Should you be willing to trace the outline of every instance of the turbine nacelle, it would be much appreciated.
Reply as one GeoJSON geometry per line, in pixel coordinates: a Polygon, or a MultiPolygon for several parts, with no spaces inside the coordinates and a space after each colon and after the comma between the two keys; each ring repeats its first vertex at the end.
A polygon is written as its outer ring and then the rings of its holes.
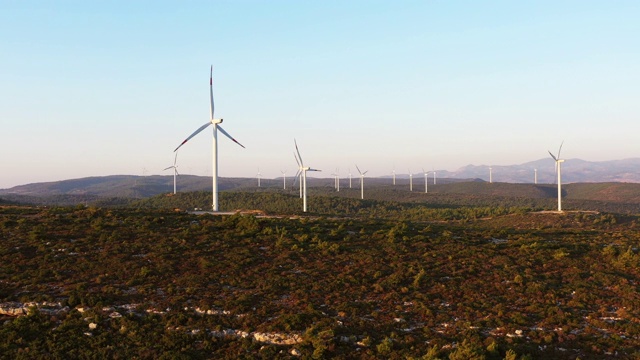
{"type": "Polygon", "coordinates": [[[219,124],[223,122],[223,119],[221,118],[219,119],[213,119],[211,120],[211,124],[219,124]]]}

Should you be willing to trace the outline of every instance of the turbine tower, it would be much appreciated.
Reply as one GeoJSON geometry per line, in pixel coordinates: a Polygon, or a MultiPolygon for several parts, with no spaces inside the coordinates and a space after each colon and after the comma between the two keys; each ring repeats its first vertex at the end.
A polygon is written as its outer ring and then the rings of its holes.
{"type": "Polygon", "coordinates": [[[210,120],[199,128],[183,141],[174,151],[176,151],[188,141],[206,128],[211,125],[213,126],[212,165],[212,191],[213,195],[212,208],[214,212],[218,212],[218,168],[217,135],[219,129],[221,133],[226,136],[237,144],[244,148],[246,148],[241,144],[222,128],[219,124],[223,122],[223,119],[214,119],[214,105],[212,81],[212,67],[211,65],[210,80],[210,120]]]}
{"type": "Polygon", "coordinates": [[[286,171],[282,171],[281,169],[281,172],[283,176],[283,189],[286,190],[286,171]]]}
{"type": "Polygon", "coordinates": [[[335,188],[338,193],[340,191],[339,178],[339,168],[336,168],[336,172],[331,174],[332,175],[334,176],[334,190],[335,188]]]}
{"type": "Polygon", "coordinates": [[[492,167],[489,167],[489,183],[492,183],[492,167]]]}
{"type": "Polygon", "coordinates": [[[258,188],[259,187],[261,187],[261,174],[258,166],[258,171],[256,175],[257,177],[258,188]]]}
{"type": "Polygon", "coordinates": [[[393,184],[395,187],[396,183],[396,178],[395,167],[392,172],[393,178],[393,184]]]}
{"type": "Polygon", "coordinates": [[[364,177],[368,170],[363,172],[357,167],[357,164],[356,167],[358,171],[360,174],[361,180],[360,184],[361,190],[361,199],[364,199],[364,177]]]}
{"type": "Polygon", "coordinates": [[[410,181],[410,190],[412,193],[412,174],[410,169],[408,169],[410,181]]]}
{"type": "Polygon", "coordinates": [[[176,192],[176,181],[178,173],[177,168],[176,161],[177,163],[177,151],[175,154],[173,166],[168,167],[163,170],[165,171],[173,168],[174,172],[174,176],[173,193],[175,196],[176,192]]]}
{"type": "Polygon", "coordinates": [[[433,170],[433,183],[435,186],[436,182],[436,172],[437,171],[433,170]]]}
{"type": "MultiPolygon", "coordinates": [[[[299,166],[299,172],[302,177],[301,184],[302,191],[303,197],[303,212],[307,212],[307,192],[306,175],[307,171],[322,171],[308,167],[305,167],[298,148],[296,140],[294,139],[295,146],[297,155],[296,160],[299,166]]],[[[294,156],[296,155],[294,152],[294,156]]]]}
{"type": "Polygon", "coordinates": [[[428,172],[423,169],[425,168],[422,168],[424,174],[425,186],[425,193],[428,193],[428,172]]]}
{"type": "MultiPolygon", "coordinates": [[[[293,184],[294,186],[296,181],[299,181],[299,195],[302,200],[303,196],[303,184],[301,180],[302,172],[302,167],[295,152],[293,153],[296,161],[298,164],[298,169],[296,175],[295,175],[293,184]]],[[[295,140],[294,138],[294,142],[295,144],[295,140]]]]}
{"type": "Polygon", "coordinates": [[[350,171],[350,168],[348,169],[349,173],[349,188],[352,188],[352,175],[350,171]]]}
{"type": "Polygon", "coordinates": [[[537,169],[534,169],[534,184],[537,184],[537,169]]]}
{"type": "Polygon", "coordinates": [[[566,160],[564,160],[560,158],[560,154],[563,143],[564,142],[562,142],[559,149],[558,154],[559,155],[555,156],[549,151],[548,151],[551,156],[554,160],[555,161],[557,177],[558,189],[558,212],[562,212],[561,201],[561,164],[566,160]]]}

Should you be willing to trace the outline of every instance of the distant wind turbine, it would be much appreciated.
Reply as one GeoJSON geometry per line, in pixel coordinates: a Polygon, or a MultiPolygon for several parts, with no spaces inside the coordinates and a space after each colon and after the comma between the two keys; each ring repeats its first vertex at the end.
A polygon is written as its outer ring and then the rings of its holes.
{"type": "Polygon", "coordinates": [[[393,178],[393,185],[396,185],[396,178],[395,167],[392,172],[393,178]]]}
{"type": "Polygon", "coordinates": [[[174,172],[174,179],[173,194],[176,194],[176,189],[177,189],[176,185],[177,175],[178,175],[177,166],[176,161],[177,163],[177,151],[175,154],[173,166],[168,167],[163,170],[164,171],[168,170],[173,168],[174,172]]]}
{"type": "Polygon", "coordinates": [[[334,189],[339,192],[339,170],[337,167],[335,173],[330,174],[334,177],[334,189]]]}
{"type": "Polygon", "coordinates": [[[244,148],[245,147],[241,144],[222,128],[219,124],[223,122],[223,119],[214,119],[214,105],[212,81],[212,67],[211,65],[210,80],[210,120],[199,128],[183,141],[174,151],[176,151],[188,141],[206,128],[212,124],[213,128],[212,163],[212,194],[213,199],[212,204],[212,208],[214,212],[218,212],[218,162],[217,139],[217,132],[219,129],[221,133],[226,136],[234,142],[244,148]]]}
{"type": "Polygon", "coordinates": [[[554,160],[555,161],[557,177],[558,189],[558,212],[562,212],[561,201],[561,164],[566,160],[564,160],[560,158],[560,154],[563,143],[562,141],[557,156],[555,156],[549,151],[548,151],[551,156],[554,160]]]}
{"type": "Polygon", "coordinates": [[[492,167],[489,167],[489,182],[492,183],[492,167]]]}
{"type": "Polygon", "coordinates": [[[534,184],[537,184],[537,169],[534,169],[534,184]]]}
{"type": "Polygon", "coordinates": [[[437,171],[433,170],[433,183],[435,186],[436,182],[436,172],[437,171]]]}
{"type": "Polygon", "coordinates": [[[361,190],[361,199],[364,199],[364,177],[368,170],[363,172],[357,167],[357,164],[356,167],[358,171],[360,174],[361,180],[360,184],[361,190]]]}
{"type": "Polygon", "coordinates": [[[350,171],[350,168],[348,169],[349,173],[349,188],[352,188],[352,175],[350,171]]]}
{"type": "Polygon", "coordinates": [[[412,178],[412,174],[410,169],[408,169],[410,181],[410,190],[412,193],[412,185],[413,183],[412,178]]]}
{"type": "Polygon", "coordinates": [[[261,175],[259,167],[258,166],[258,171],[256,175],[257,177],[258,188],[259,187],[261,187],[261,175]]]}
{"type": "Polygon", "coordinates": [[[299,171],[302,177],[301,184],[303,196],[303,212],[307,212],[307,192],[306,175],[307,171],[320,171],[322,170],[314,169],[309,167],[305,167],[298,148],[296,140],[294,139],[295,146],[297,155],[296,160],[299,166],[299,171]]]}
{"type": "Polygon", "coordinates": [[[283,176],[283,189],[286,190],[286,171],[282,171],[281,169],[281,172],[283,176]]]}
{"type": "Polygon", "coordinates": [[[424,174],[425,186],[425,193],[428,193],[428,172],[423,169],[425,168],[422,168],[424,174]]]}

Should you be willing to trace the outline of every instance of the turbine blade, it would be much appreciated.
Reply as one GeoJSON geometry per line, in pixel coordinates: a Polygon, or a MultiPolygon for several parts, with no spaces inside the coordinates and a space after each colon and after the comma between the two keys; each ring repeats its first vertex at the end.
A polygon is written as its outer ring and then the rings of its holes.
{"type": "Polygon", "coordinates": [[[214,118],[214,101],[213,97],[212,78],[212,66],[211,64],[210,77],[210,119],[213,120],[214,118]]]}
{"type": "Polygon", "coordinates": [[[322,170],[310,168],[306,171],[322,171],[322,170]]]}
{"type": "Polygon", "coordinates": [[[361,174],[364,175],[368,172],[368,171],[368,170],[363,173],[361,174]]]}
{"type": "Polygon", "coordinates": [[[174,152],[176,151],[183,145],[188,141],[199,133],[206,128],[212,124],[211,121],[210,121],[203,125],[199,128],[181,143],[174,151],[174,152]]]}
{"type": "Polygon", "coordinates": [[[300,171],[299,169],[294,177],[293,185],[294,187],[297,181],[300,177],[301,173],[301,169],[300,171]]]}
{"type": "Polygon", "coordinates": [[[174,167],[176,167],[177,160],[177,156],[178,154],[176,151],[174,159],[174,167]]]}
{"type": "Polygon", "coordinates": [[[362,175],[362,173],[358,167],[359,166],[355,165],[359,173],[362,175]]]}
{"type": "Polygon", "coordinates": [[[221,127],[218,124],[218,130],[219,130],[226,136],[234,142],[236,143],[243,148],[245,148],[245,146],[240,143],[235,139],[221,127]]]}
{"type": "Polygon", "coordinates": [[[168,167],[162,170],[165,171],[169,169],[174,168],[174,166],[169,166],[171,167],[168,167]]]}
{"type": "Polygon", "coordinates": [[[559,148],[557,159],[560,159],[560,154],[564,141],[564,139],[561,143],[560,147],[559,148]]]}
{"type": "Polygon", "coordinates": [[[178,171],[177,172],[177,168],[174,168],[176,174],[179,175],[180,175],[178,171]]]}
{"type": "Polygon", "coordinates": [[[294,137],[294,142],[297,154],[300,161],[300,166],[303,166],[303,161],[300,154],[295,138],[294,137]]]}
{"type": "Polygon", "coordinates": [[[549,151],[548,151],[551,156],[554,160],[555,161],[557,161],[557,158],[549,151]]]}
{"type": "Polygon", "coordinates": [[[297,162],[299,168],[301,168],[302,167],[299,160],[298,161],[298,156],[297,158],[295,151],[294,153],[294,157],[296,161],[296,164],[297,162]]]}

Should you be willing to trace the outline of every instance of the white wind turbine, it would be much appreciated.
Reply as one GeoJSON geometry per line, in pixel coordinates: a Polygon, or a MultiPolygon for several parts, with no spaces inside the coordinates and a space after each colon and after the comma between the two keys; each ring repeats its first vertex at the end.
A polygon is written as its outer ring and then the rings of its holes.
{"type": "Polygon", "coordinates": [[[177,175],[178,175],[177,166],[176,161],[177,163],[177,151],[175,154],[173,166],[168,167],[163,170],[165,171],[173,168],[174,172],[174,180],[173,193],[175,196],[177,187],[176,185],[177,175]]]}
{"type": "Polygon", "coordinates": [[[437,171],[433,170],[433,183],[435,186],[436,182],[436,172],[437,171]]]}
{"type": "Polygon", "coordinates": [[[537,169],[538,168],[534,169],[534,184],[537,184],[537,169]]]}
{"type": "Polygon", "coordinates": [[[562,212],[561,203],[561,164],[566,160],[560,159],[560,154],[563,143],[564,142],[562,142],[559,149],[558,154],[559,155],[555,156],[549,151],[548,151],[551,156],[554,160],[555,162],[557,175],[558,189],[558,212],[562,212]]]}
{"type": "Polygon", "coordinates": [[[258,171],[256,175],[257,177],[258,188],[259,187],[261,187],[261,174],[258,166],[258,171]]]}
{"type": "Polygon", "coordinates": [[[281,169],[281,172],[283,176],[283,189],[286,190],[286,171],[282,171],[281,169]]]}
{"type": "Polygon", "coordinates": [[[217,140],[217,131],[220,130],[220,132],[239,145],[244,148],[245,147],[236,140],[219,125],[224,119],[214,119],[214,106],[212,82],[212,67],[211,65],[210,80],[210,117],[209,121],[200,127],[182,142],[174,151],[176,151],[189,140],[211,125],[213,126],[212,165],[212,189],[213,197],[212,208],[214,212],[218,212],[218,163],[217,140]]]}
{"type": "Polygon", "coordinates": [[[395,167],[392,172],[393,180],[393,185],[396,185],[396,178],[395,167]]]}
{"type": "Polygon", "coordinates": [[[422,168],[424,174],[425,186],[425,193],[428,193],[428,172],[423,169],[425,168],[422,168]]]}
{"type": "Polygon", "coordinates": [[[339,178],[339,170],[340,169],[336,168],[336,172],[332,174],[330,174],[334,176],[334,187],[338,193],[340,191],[339,178]]]}
{"type": "Polygon", "coordinates": [[[355,166],[360,174],[361,180],[360,184],[361,190],[361,199],[364,199],[364,177],[368,170],[367,171],[361,172],[357,165],[355,166]]]}
{"type": "Polygon", "coordinates": [[[413,183],[412,178],[413,180],[412,176],[412,173],[410,169],[408,169],[410,181],[410,190],[412,193],[412,185],[413,183]]]}
{"type": "MultiPolygon", "coordinates": [[[[303,197],[303,212],[307,212],[307,196],[306,173],[308,171],[320,171],[322,170],[314,169],[309,167],[305,167],[298,148],[296,140],[294,139],[295,146],[297,155],[296,160],[298,164],[299,168],[298,172],[301,173],[295,177],[302,176],[301,182],[301,186],[303,197]]],[[[296,155],[294,152],[294,157],[296,155]]]]}
{"type": "Polygon", "coordinates": [[[348,169],[349,173],[349,188],[352,188],[352,175],[350,171],[350,168],[348,169]]]}
{"type": "Polygon", "coordinates": [[[489,183],[492,183],[492,167],[489,167],[489,183]]]}

